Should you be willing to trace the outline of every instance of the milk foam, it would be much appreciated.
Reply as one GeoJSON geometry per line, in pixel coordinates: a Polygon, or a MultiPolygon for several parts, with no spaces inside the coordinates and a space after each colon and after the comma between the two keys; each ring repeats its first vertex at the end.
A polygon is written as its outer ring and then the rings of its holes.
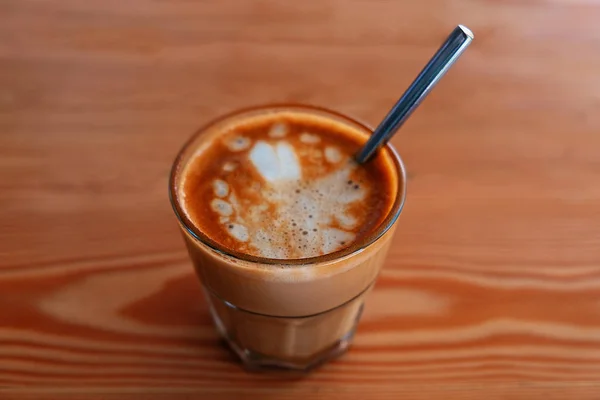
{"type": "Polygon", "coordinates": [[[269,136],[273,138],[281,138],[287,135],[288,131],[288,127],[286,124],[282,123],[275,123],[269,132],[269,136]]]}
{"type": "Polygon", "coordinates": [[[301,179],[301,174],[298,159],[292,146],[288,143],[282,140],[273,145],[269,144],[264,141],[258,141],[250,151],[249,158],[259,174],[266,180],[272,182],[284,180],[301,179]]]}
{"type": "Polygon", "coordinates": [[[247,138],[242,136],[237,136],[230,138],[226,143],[227,147],[232,151],[237,152],[244,150],[245,150],[249,147],[251,143],[250,139],[247,138]]]}
{"type": "Polygon", "coordinates": [[[317,135],[306,133],[302,133],[300,136],[300,141],[307,144],[314,144],[320,142],[321,138],[317,135]]]}
{"type": "Polygon", "coordinates": [[[213,188],[214,192],[217,197],[226,197],[229,192],[229,188],[228,184],[224,181],[219,179],[216,179],[213,183],[213,188]]]}
{"type": "MultiPolygon", "coordinates": [[[[247,160],[243,168],[253,168],[266,184],[251,182],[244,183],[244,189],[256,187],[255,192],[263,199],[257,204],[239,201],[233,186],[221,179],[215,179],[212,183],[214,198],[209,205],[230,238],[247,245],[253,254],[271,258],[305,258],[329,253],[347,246],[355,239],[355,231],[360,221],[349,211],[349,206],[364,199],[368,192],[367,188],[352,181],[352,173],[357,166],[349,154],[344,154],[336,146],[320,146],[321,139],[317,134],[303,133],[296,146],[312,147],[308,149],[294,148],[294,144],[286,138],[288,131],[287,126],[277,123],[269,130],[269,139],[252,141],[249,137],[234,137],[226,141],[227,147],[233,152],[246,152],[247,160]],[[310,179],[304,179],[300,154],[309,154],[319,162],[338,165],[327,173],[310,179]],[[274,208],[276,213],[267,211],[274,208]]],[[[221,167],[225,171],[234,171],[229,160],[221,167]]]]}
{"type": "Polygon", "coordinates": [[[341,153],[337,148],[329,146],[328,148],[327,146],[324,152],[325,154],[325,159],[330,163],[334,164],[338,163],[342,160],[342,156],[343,157],[341,153]]]}

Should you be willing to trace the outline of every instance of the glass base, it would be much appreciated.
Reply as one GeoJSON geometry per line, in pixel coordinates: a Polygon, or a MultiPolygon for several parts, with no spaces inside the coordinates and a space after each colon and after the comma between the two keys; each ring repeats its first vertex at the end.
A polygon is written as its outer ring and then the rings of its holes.
{"type": "Polygon", "coordinates": [[[226,338],[225,339],[230,348],[240,359],[246,369],[253,372],[276,369],[282,369],[301,372],[307,372],[343,355],[351,345],[355,330],[354,330],[345,337],[337,341],[334,345],[318,354],[314,355],[310,361],[301,361],[285,360],[254,352],[252,350],[239,348],[237,343],[226,338]]]}
{"type": "Polygon", "coordinates": [[[218,330],[233,351],[241,360],[246,368],[252,371],[277,368],[298,371],[307,371],[316,367],[343,354],[350,346],[363,309],[364,297],[368,290],[346,303],[336,308],[316,315],[304,317],[275,317],[253,313],[238,308],[222,300],[204,288],[214,322],[218,330]]]}

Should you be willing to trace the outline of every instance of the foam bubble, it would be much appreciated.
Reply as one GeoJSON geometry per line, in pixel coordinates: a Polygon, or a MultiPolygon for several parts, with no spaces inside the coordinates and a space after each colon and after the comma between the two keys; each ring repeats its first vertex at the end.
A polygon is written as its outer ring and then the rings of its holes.
{"type": "Polygon", "coordinates": [[[227,202],[221,199],[213,199],[210,204],[212,209],[221,216],[230,216],[233,212],[233,208],[230,203],[227,202]]]}
{"type": "Polygon", "coordinates": [[[346,229],[350,229],[354,228],[357,224],[358,222],[356,218],[351,215],[340,213],[338,213],[335,217],[342,227],[346,229]]]}
{"type": "Polygon", "coordinates": [[[236,196],[233,192],[233,190],[227,199],[233,208],[237,210],[240,206],[240,202],[238,201],[236,196]]]}
{"type": "Polygon", "coordinates": [[[213,183],[213,190],[216,196],[221,197],[226,197],[229,192],[229,186],[225,181],[218,179],[216,179],[213,183]]]}
{"type": "Polygon", "coordinates": [[[249,222],[256,226],[256,225],[260,226],[261,222],[264,220],[265,216],[262,209],[261,210],[261,206],[253,205],[248,208],[248,222],[249,222]]]}
{"type": "Polygon", "coordinates": [[[342,155],[339,149],[329,146],[325,149],[324,155],[325,153],[325,159],[330,163],[334,164],[339,163],[342,159],[342,155]]]}
{"type": "Polygon", "coordinates": [[[247,227],[243,225],[235,223],[232,223],[228,225],[227,230],[232,237],[237,240],[243,242],[247,242],[250,238],[247,227]]]}
{"type": "Polygon", "coordinates": [[[233,162],[227,162],[223,165],[223,169],[225,172],[229,172],[233,171],[237,168],[237,164],[233,162]]]}
{"type": "Polygon", "coordinates": [[[238,152],[246,149],[250,147],[251,143],[250,139],[247,138],[242,136],[235,136],[226,141],[226,145],[231,151],[238,152]]]}
{"type": "Polygon", "coordinates": [[[240,211],[240,204],[237,198],[233,192],[233,190],[228,198],[228,201],[234,211],[239,215],[240,211]]]}
{"type": "Polygon", "coordinates": [[[321,139],[318,135],[307,133],[302,133],[300,136],[300,141],[306,144],[314,144],[319,143],[321,139]]]}
{"type": "Polygon", "coordinates": [[[269,136],[273,138],[281,138],[287,135],[288,131],[288,127],[286,124],[282,123],[275,123],[269,132],[269,136]]]}

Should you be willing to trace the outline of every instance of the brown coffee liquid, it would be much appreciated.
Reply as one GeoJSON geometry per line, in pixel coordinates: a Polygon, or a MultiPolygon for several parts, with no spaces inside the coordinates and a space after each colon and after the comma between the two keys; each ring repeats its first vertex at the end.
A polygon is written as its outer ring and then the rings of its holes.
{"type": "Polygon", "coordinates": [[[392,162],[387,154],[379,154],[363,166],[353,162],[353,156],[367,139],[366,135],[347,125],[326,118],[291,112],[281,112],[253,117],[224,127],[218,132],[207,135],[195,154],[184,168],[182,182],[178,195],[188,217],[199,230],[226,249],[257,256],[282,259],[306,258],[335,252],[364,240],[383,222],[393,205],[397,189],[392,162]]]}

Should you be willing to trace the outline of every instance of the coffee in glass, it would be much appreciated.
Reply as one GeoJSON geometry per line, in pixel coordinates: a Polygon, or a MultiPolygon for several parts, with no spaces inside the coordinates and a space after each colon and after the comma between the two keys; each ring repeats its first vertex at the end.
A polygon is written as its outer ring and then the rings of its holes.
{"type": "Polygon", "coordinates": [[[360,166],[352,157],[372,133],[368,127],[340,114],[320,108],[305,106],[271,106],[243,110],[216,120],[199,131],[182,149],[173,166],[170,183],[171,202],[180,223],[188,250],[201,281],[216,327],[248,367],[274,366],[295,369],[308,369],[342,353],[350,343],[361,313],[365,296],[372,287],[382,265],[405,198],[405,172],[401,160],[388,143],[372,160],[360,166]]]}

